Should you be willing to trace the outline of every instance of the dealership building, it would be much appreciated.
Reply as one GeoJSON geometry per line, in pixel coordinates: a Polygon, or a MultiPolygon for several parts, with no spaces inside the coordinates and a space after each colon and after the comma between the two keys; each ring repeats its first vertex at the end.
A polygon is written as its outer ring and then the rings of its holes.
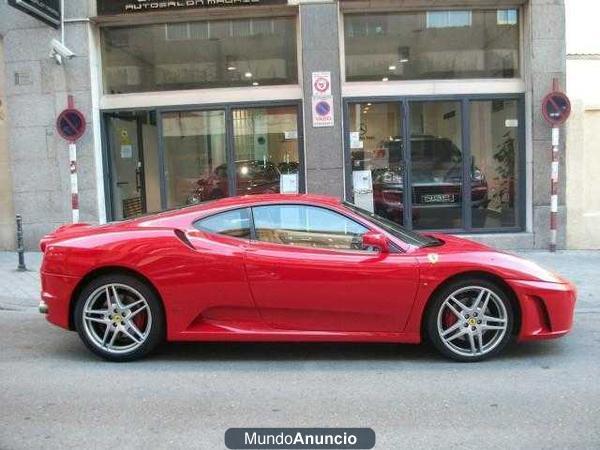
{"type": "MultiPolygon", "coordinates": [[[[72,218],[72,206],[78,206],[81,222],[107,222],[232,195],[285,191],[329,194],[352,201],[413,230],[439,230],[464,235],[503,248],[548,248],[550,236],[551,133],[541,114],[541,99],[551,90],[553,78],[565,85],[564,4],[560,0],[453,1],[431,0],[66,0],[60,29],[60,0],[0,2],[0,249],[14,248],[14,214],[23,216],[26,247],[35,248],[40,237],[72,218]],[[86,130],[76,143],[78,200],[73,203],[69,146],[56,129],[57,116],[68,106],[68,95],[85,119],[86,130]],[[25,12],[30,4],[47,5],[45,22],[25,12]],[[57,52],[53,39],[68,49],[57,52]]],[[[559,249],[565,243],[565,176],[559,177],[559,249]]],[[[563,138],[559,150],[564,163],[563,138]]]]}

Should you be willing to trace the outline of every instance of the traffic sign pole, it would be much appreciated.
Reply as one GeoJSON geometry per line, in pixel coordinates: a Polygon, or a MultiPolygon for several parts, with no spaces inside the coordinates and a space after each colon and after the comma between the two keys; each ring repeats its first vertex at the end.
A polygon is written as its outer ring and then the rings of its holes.
{"type": "Polygon", "coordinates": [[[60,113],[57,120],[57,129],[59,133],[64,139],[68,141],[69,157],[69,162],[71,193],[71,201],[72,219],[73,223],[79,223],[79,200],[78,185],[77,162],[77,154],[76,141],[84,134],[86,126],[85,119],[82,113],[74,107],[73,97],[69,94],[68,99],[68,108],[60,113]]]}
{"type": "Polygon", "coordinates": [[[558,207],[558,190],[559,168],[559,155],[560,133],[559,126],[563,124],[570,115],[571,105],[567,96],[559,90],[558,79],[554,77],[552,91],[542,99],[542,114],[547,123],[552,126],[552,142],[551,177],[550,210],[550,251],[555,253],[557,245],[558,207]]]}
{"type": "Polygon", "coordinates": [[[77,153],[76,144],[72,141],[69,145],[70,167],[71,200],[72,218],[72,223],[79,223],[79,201],[78,186],[77,163],[77,153]]]}
{"type": "Polygon", "coordinates": [[[559,142],[560,132],[558,127],[552,127],[552,152],[551,175],[551,197],[550,220],[550,251],[555,253],[557,242],[557,229],[558,207],[558,189],[559,155],[559,142]]]}

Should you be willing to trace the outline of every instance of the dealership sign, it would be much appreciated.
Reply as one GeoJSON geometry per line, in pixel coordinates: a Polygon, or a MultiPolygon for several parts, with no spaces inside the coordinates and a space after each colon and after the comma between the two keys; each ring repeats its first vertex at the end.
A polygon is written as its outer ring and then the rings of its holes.
{"type": "Polygon", "coordinates": [[[60,28],[61,20],[61,4],[60,0],[8,0],[8,4],[43,22],[57,29],[60,28]]]}
{"type": "Polygon", "coordinates": [[[248,6],[271,5],[287,5],[288,0],[170,0],[97,0],[97,9],[98,15],[108,15],[123,14],[143,12],[152,12],[170,10],[179,10],[201,8],[248,6]]]}

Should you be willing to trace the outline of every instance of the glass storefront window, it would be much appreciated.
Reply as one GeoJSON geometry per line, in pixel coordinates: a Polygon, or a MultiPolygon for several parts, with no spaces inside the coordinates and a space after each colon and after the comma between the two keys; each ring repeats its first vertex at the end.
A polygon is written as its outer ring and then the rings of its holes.
{"type": "MultiPolygon", "coordinates": [[[[402,117],[400,103],[369,103],[353,103],[349,105],[349,120],[351,163],[353,173],[366,170],[371,172],[373,209],[375,213],[401,224],[403,223],[403,189],[404,163],[402,135],[402,117]]],[[[362,205],[371,210],[370,205],[362,205]]]]}
{"type": "Polygon", "coordinates": [[[461,103],[453,101],[410,102],[411,187],[412,193],[412,220],[414,229],[449,229],[462,228],[463,157],[461,127],[461,103]]]}
{"type": "Polygon", "coordinates": [[[110,94],[186,89],[288,84],[297,84],[296,18],[292,17],[267,18],[174,23],[119,27],[105,27],[101,29],[101,39],[104,92],[110,94]]]}
{"type": "Polygon", "coordinates": [[[228,186],[225,133],[225,111],[221,110],[208,111],[167,112],[162,114],[162,125],[164,145],[164,157],[166,192],[166,207],[170,208],[220,198],[228,195],[228,186]]]}
{"type": "Polygon", "coordinates": [[[518,223],[518,194],[519,141],[518,137],[519,125],[518,102],[514,100],[478,100],[470,102],[470,113],[471,117],[470,138],[471,152],[474,163],[474,178],[472,186],[472,214],[473,228],[496,228],[515,227],[518,223]]]}
{"type": "Polygon", "coordinates": [[[138,111],[140,112],[122,112],[108,113],[106,117],[108,144],[110,154],[109,161],[111,196],[110,195],[112,214],[115,219],[125,219],[146,213],[160,211],[161,207],[160,194],[160,181],[158,139],[156,116],[154,112],[138,111]]]}
{"type": "Polygon", "coordinates": [[[280,192],[280,185],[288,192],[304,192],[304,181],[298,104],[258,107],[224,106],[213,109],[130,111],[104,112],[104,117],[107,133],[107,177],[108,215],[111,220],[118,220],[167,209],[199,203],[229,196],[280,192]]]}
{"type": "Polygon", "coordinates": [[[471,98],[421,100],[400,98],[395,101],[352,102],[347,103],[346,148],[347,167],[351,170],[348,195],[352,203],[409,229],[484,231],[521,228],[523,222],[521,189],[523,172],[522,103],[516,98],[471,98]]]}
{"type": "Polygon", "coordinates": [[[300,164],[298,141],[298,123],[297,108],[293,106],[278,107],[233,109],[233,132],[235,157],[236,189],[238,195],[276,192],[280,192],[280,178],[282,174],[295,176],[297,187],[298,183],[300,164]]]}
{"type": "Polygon", "coordinates": [[[519,52],[520,38],[518,9],[505,9],[500,10],[463,10],[368,14],[347,14],[344,18],[346,81],[355,81],[425,79],[507,78],[519,77],[519,52]]]}

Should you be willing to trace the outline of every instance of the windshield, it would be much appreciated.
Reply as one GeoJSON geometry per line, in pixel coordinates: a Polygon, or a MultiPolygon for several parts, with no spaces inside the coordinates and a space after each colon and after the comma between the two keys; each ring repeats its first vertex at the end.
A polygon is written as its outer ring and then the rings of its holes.
{"type": "Polygon", "coordinates": [[[394,222],[358,207],[351,203],[344,201],[343,204],[351,210],[382,229],[406,243],[414,246],[423,247],[441,245],[441,241],[433,237],[424,235],[416,232],[407,230],[394,222]]]}

